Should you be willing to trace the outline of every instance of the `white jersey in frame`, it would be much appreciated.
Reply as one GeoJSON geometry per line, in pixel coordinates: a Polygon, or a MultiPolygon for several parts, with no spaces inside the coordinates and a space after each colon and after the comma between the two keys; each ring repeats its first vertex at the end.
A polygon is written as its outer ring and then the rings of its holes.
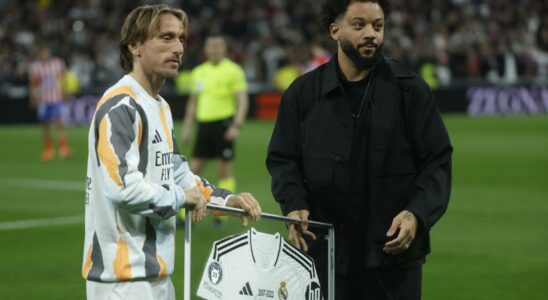
{"type": "Polygon", "coordinates": [[[229,299],[234,300],[318,300],[322,299],[319,281],[313,259],[284,240],[279,233],[272,235],[259,232],[252,227],[249,231],[227,237],[214,243],[198,289],[198,296],[204,299],[211,300],[229,299]]]}

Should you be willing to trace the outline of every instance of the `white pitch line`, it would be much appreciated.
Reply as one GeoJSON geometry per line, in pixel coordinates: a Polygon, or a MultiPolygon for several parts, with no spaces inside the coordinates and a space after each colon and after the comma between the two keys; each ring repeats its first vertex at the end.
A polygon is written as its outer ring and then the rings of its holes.
{"type": "Polygon", "coordinates": [[[50,180],[42,179],[0,179],[0,185],[14,187],[30,188],[39,189],[61,190],[70,191],[85,191],[85,181],[50,180]]]}
{"type": "Polygon", "coordinates": [[[0,223],[0,231],[12,230],[17,229],[26,229],[30,228],[51,226],[58,225],[62,225],[82,223],[84,220],[84,215],[75,215],[73,216],[69,216],[52,218],[36,219],[16,221],[6,222],[0,223]]]}
{"type": "MultiPolygon", "coordinates": [[[[0,186],[28,188],[53,190],[76,191],[84,191],[85,187],[85,183],[82,181],[72,181],[37,179],[0,179],[0,186]]],[[[0,223],[0,231],[41,227],[81,223],[85,220],[83,215],[72,215],[74,216],[57,217],[51,218],[35,219],[16,221],[4,222],[0,223]]]]}

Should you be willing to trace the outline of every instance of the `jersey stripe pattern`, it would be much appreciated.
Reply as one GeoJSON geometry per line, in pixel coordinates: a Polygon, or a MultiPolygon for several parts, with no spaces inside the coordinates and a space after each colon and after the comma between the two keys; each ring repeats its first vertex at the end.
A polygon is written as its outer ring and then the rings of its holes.
{"type": "Polygon", "coordinates": [[[65,62],[61,59],[56,57],[51,58],[46,60],[39,60],[35,61],[31,64],[29,74],[31,83],[37,86],[37,98],[40,103],[51,104],[63,101],[62,78],[66,70],[65,62]]]}
{"type": "Polygon", "coordinates": [[[278,233],[272,235],[259,232],[252,227],[249,231],[233,235],[218,241],[214,242],[208,261],[204,270],[197,294],[201,298],[209,300],[230,299],[249,299],[318,300],[322,299],[319,281],[313,259],[306,254],[285,241],[278,233]]]}

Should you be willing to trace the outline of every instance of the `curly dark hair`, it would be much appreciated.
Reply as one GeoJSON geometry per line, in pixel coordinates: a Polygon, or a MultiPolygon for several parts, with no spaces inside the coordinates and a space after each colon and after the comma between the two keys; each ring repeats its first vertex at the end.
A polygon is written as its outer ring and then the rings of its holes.
{"type": "Polygon", "coordinates": [[[324,0],[322,4],[321,9],[320,15],[323,28],[329,30],[331,24],[334,23],[337,18],[346,13],[347,9],[349,5],[355,2],[367,2],[378,3],[384,13],[385,19],[387,18],[389,14],[391,9],[391,5],[388,0],[324,0]]]}

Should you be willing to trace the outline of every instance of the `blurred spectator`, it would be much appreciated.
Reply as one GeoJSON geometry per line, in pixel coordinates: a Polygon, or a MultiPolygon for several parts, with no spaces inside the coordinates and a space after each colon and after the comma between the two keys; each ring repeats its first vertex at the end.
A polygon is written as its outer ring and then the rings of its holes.
{"type": "Polygon", "coordinates": [[[306,66],[305,67],[305,72],[306,72],[310,71],[327,62],[331,59],[332,55],[333,52],[329,51],[327,45],[326,47],[326,42],[320,43],[322,42],[318,42],[311,45],[311,56],[306,66]]]}
{"type": "Polygon", "coordinates": [[[273,79],[273,84],[276,89],[280,91],[283,91],[288,88],[291,83],[302,73],[299,67],[296,63],[284,60],[280,63],[281,67],[277,71],[273,79]]]}
{"type": "MultiPolygon", "coordinates": [[[[386,34],[384,50],[387,55],[402,61],[417,72],[424,68],[439,85],[482,80],[505,84],[534,79],[546,82],[548,77],[548,13],[548,5],[545,0],[496,1],[492,0],[432,0],[416,1],[392,0],[394,8],[390,18],[390,29],[386,34]]],[[[166,1],[146,0],[135,1],[125,0],[114,1],[96,0],[68,1],[2,0],[0,4],[0,85],[26,85],[28,65],[36,40],[44,36],[56,51],[78,75],[82,88],[104,89],[122,74],[118,61],[118,37],[121,20],[133,8],[144,3],[150,4],[166,1]]],[[[231,58],[244,67],[251,89],[270,88],[279,68],[284,67],[293,48],[298,47],[301,55],[308,56],[297,62],[306,70],[317,64],[317,58],[332,54],[329,48],[321,44],[326,53],[316,54],[317,41],[326,37],[317,24],[317,0],[290,1],[286,0],[189,0],[184,2],[168,1],[181,6],[188,12],[192,21],[185,53],[185,67],[191,69],[203,60],[200,47],[203,43],[203,38],[211,32],[223,32],[230,40],[233,51],[231,58]],[[313,63],[307,68],[306,61],[313,63]]]]}
{"type": "Polygon", "coordinates": [[[95,72],[95,64],[94,62],[86,51],[75,50],[71,53],[70,64],[69,69],[77,76],[79,83],[80,88],[85,90],[90,88],[93,84],[92,80],[95,72]]]}
{"type": "Polygon", "coordinates": [[[537,65],[538,71],[537,69],[538,78],[542,78],[546,79],[548,76],[548,16],[544,15],[542,20],[538,27],[536,36],[535,37],[535,45],[530,46],[530,54],[532,58],[537,65]]]}

